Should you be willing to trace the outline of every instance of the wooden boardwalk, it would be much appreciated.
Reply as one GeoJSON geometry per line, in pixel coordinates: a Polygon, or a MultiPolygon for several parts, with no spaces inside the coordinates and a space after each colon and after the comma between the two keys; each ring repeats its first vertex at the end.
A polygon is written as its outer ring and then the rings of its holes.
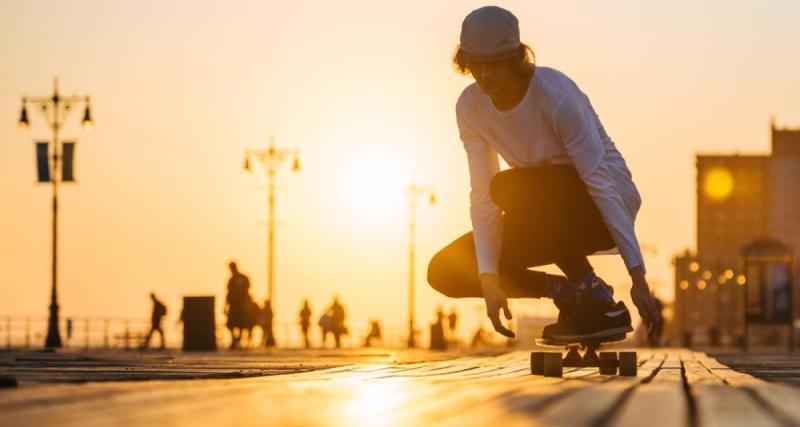
{"type": "Polygon", "coordinates": [[[432,425],[455,426],[764,426],[797,426],[800,419],[800,389],[780,384],[769,383],[731,369],[703,353],[681,350],[644,350],[639,353],[638,377],[601,376],[596,368],[566,368],[563,379],[530,375],[529,352],[515,352],[492,357],[470,357],[408,363],[352,363],[330,368],[256,378],[126,382],[104,382],[81,384],[45,384],[0,390],[0,426],[257,426],[362,425],[409,426],[432,425]]]}

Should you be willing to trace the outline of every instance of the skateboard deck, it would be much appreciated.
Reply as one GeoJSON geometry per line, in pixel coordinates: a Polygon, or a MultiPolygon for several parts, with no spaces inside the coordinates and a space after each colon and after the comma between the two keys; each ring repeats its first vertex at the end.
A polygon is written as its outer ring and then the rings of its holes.
{"type": "Polygon", "coordinates": [[[566,341],[560,341],[551,339],[541,338],[535,339],[536,345],[541,347],[556,348],[563,348],[578,347],[585,348],[592,347],[599,348],[602,344],[621,341],[625,339],[627,335],[624,334],[616,336],[599,339],[600,338],[591,338],[582,340],[566,341]]]}
{"type": "Polygon", "coordinates": [[[559,377],[563,376],[563,367],[598,367],[601,374],[612,375],[619,374],[623,376],[635,376],[637,372],[637,353],[629,351],[621,352],[602,351],[598,353],[598,349],[605,343],[625,340],[625,334],[599,339],[595,338],[568,342],[548,339],[536,339],[537,346],[548,348],[559,349],[559,352],[549,351],[535,351],[531,353],[531,373],[535,375],[541,375],[559,377]],[[562,357],[563,349],[568,352],[562,357]]]}

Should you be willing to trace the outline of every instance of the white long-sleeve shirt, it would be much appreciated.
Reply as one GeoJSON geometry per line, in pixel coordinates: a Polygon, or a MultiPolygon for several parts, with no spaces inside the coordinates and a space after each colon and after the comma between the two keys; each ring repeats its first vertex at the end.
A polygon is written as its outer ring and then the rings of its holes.
{"type": "Polygon", "coordinates": [[[628,269],[640,266],[644,269],[644,263],[634,229],[634,221],[642,201],[623,158],[605,131],[587,96],[566,75],[552,68],[536,67],[533,78],[522,100],[513,108],[503,111],[498,110],[489,97],[474,83],[464,89],[457,103],[456,112],[458,127],[468,157],[471,187],[470,208],[479,273],[497,273],[502,237],[502,213],[490,198],[489,185],[492,178],[499,170],[498,152],[511,167],[534,167],[549,164],[573,164],[594,201],[628,269]]]}

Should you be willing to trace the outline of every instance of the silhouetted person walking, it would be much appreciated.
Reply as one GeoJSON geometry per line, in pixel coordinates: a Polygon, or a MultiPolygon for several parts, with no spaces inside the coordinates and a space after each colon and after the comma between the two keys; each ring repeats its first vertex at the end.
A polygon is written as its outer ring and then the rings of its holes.
{"type": "Polygon", "coordinates": [[[239,272],[236,262],[230,262],[229,267],[231,274],[227,286],[227,294],[224,312],[227,316],[227,327],[230,331],[231,335],[231,348],[238,348],[242,337],[243,331],[249,322],[249,313],[251,308],[250,285],[248,277],[239,272]]]}
{"type": "Polygon", "coordinates": [[[311,311],[308,300],[306,299],[300,311],[299,316],[299,322],[303,336],[305,345],[305,348],[310,348],[309,331],[310,327],[311,311]]]}
{"type": "Polygon", "coordinates": [[[154,332],[158,332],[160,339],[160,348],[165,349],[165,339],[162,327],[162,320],[167,312],[166,306],[160,301],[159,301],[154,293],[150,293],[150,297],[152,301],[153,305],[151,317],[151,327],[144,340],[141,346],[143,349],[149,347],[150,341],[154,332]]]}
{"type": "Polygon", "coordinates": [[[558,322],[543,329],[544,338],[559,341],[619,338],[632,330],[630,315],[624,304],[613,301],[611,289],[594,271],[587,255],[610,250],[620,253],[632,281],[631,298],[648,327],[661,322],[645,276],[645,266],[633,224],[642,201],[624,159],[607,133],[586,94],[569,77],[555,69],[536,65],[533,50],[520,42],[518,20],[510,11],[492,5],[473,10],[462,22],[460,43],[452,61],[457,70],[474,78],[475,82],[463,90],[456,104],[456,121],[467,157],[471,184],[470,209],[473,230],[454,241],[434,256],[428,268],[428,281],[434,289],[452,298],[482,297],[495,330],[508,337],[515,336],[500,320],[501,311],[511,320],[507,298],[552,298],[560,311],[558,322]],[[532,267],[555,263],[567,277],[528,270],[532,267]],[[501,172],[498,153],[511,168],[501,172]]]}

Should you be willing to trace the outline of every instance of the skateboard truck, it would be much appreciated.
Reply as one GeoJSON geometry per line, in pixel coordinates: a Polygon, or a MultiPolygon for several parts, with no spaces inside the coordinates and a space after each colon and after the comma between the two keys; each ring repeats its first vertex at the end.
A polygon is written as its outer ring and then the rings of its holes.
{"type": "Polygon", "coordinates": [[[619,375],[626,376],[635,376],[637,372],[637,352],[613,352],[603,351],[598,353],[598,350],[603,343],[624,340],[624,335],[598,340],[588,340],[577,342],[560,342],[544,340],[537,340],[538,345],[546,347],[557,347],[566,348],[567,353],[562,359],[562,352],[549,352],[535,351],[531,353],[531,374],[558,377],[563,376],[563,367],[598,367],[600,374],[609,375],[616,375],[619,368],[619,375]]]}

